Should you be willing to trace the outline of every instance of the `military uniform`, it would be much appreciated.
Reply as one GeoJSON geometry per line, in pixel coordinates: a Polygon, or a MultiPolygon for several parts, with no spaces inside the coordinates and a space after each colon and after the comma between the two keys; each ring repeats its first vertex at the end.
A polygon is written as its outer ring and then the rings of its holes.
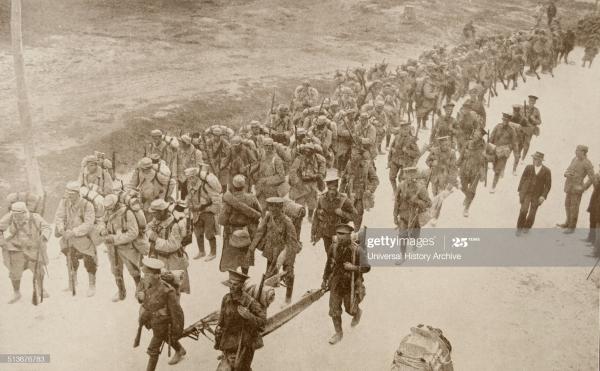
{"type": "Polygon", "coordinates": [[[457,162],[455,151],[449,146],[449,137],[439,137],[438,140],[440,142],[439,146],[431,148],[431,152],[426,161],[427,165],[431,168],[431,178],[430,178],[432,190],[434,196],[444,189],[449,185],[457,186],[457,169],[456,160],[457,162]],[[442,142],[446,142],[448,144],[442,144],[442,142]]]}
{"type": "Polygon", "coordinates": [[[374,159],[377,155],[376,143],[377,135],[377,131],[375,127],[369,122],[368,118],[368,114],[363,112],[360,116],[360,118],[355,124],[353,131],[353,135],[355,140],[359,143],[363,143],[365,138],[368,143],[366,145],[371,155],[371,158],[374,159]]]}
{"type": "Polygon", "coordinates": [[[361,227],[365,208],[370,209],[374,204],[374,194],[379,182],[376,172],[370,160],[364,156],[362,151],[349,161],[343,173],[340,188],[342,192],[348,195],[350,200],[353,204],[355,211],[354,225],[357,230],[361,227]]]}
{"type": "Polygon", "coordinates": [[[79,177],[79,181],[81,185],[93,190],[102,196],[105,196],[113,192],[113,179],[108,171],[99,165],[99,160],[94,155],[85,157],[82,163],[82,170],[79,177]],[[93,173],[90,173],[86,165],[90,162],[94,162],[98,165],[93,173]]]}
{"type": "MultiPolygon", "coordinates": [[[[565,202],[566,218],[566,222],[559,226],[572,230],[576,228],[582,194],[589,185],[584,186],[584,180],[587,176],[588,180],[593,179],[594,173],[593,165],[591,163],[586,157],[580,158],[575,157],[571,162],[564,175],[566,179],[564,187],[564,191],[566,194],[565,202]]],[[[587,153],[587,147],[581,146],[578,148],[585,149],[587,153]]]]}
{"type": "Polygon", "coordinates": [[[437,138],[442,137],[449,136],[452,144],[454,142],[455,132],[457,124],[457,120],[450,115],[443,115],[438,118],[435,126],[432,129],[430,139],[430,143],[434,143],[437,138]]]}
{"type": "Polygon", "coordinates": [[[289,145],[290,141],[294,128],[293,122],[291,117],[287,113],[287,111],[282,111],[282,106],[277,110],[279,111],[276,115],[272,115],[271,120],[269,127],[269,135],[275,142],[280,143],[285,145],[289,145]]]}
{"type": "Polygon", "coordinates": [[[289,173],[289,181],[291,189],[290,190],[289,197],[297,203],[308,207],[308,215],[309,221],[312,220],[312,214],[317,205],[317,196],[326,173],[326,161],[324,157],[314,152],[315,147],[311,144],[305,144],[301,149],[302,154],[294,160],[289,173]]]}
{"type": "Polygon", "coordinates": [[[178,147],[178,142],[175,138],[166,136],[159,130],[153,130],[151,134],[153,139],[146,151],[146,155],[150,156],[154,154],[158,155],[167,165],[171,169],[175,169],[177,153],[177,150],[173,147],[178,147]]]}
{"type": "MultiPolygon", "coordinates": [[[[127,186],[128,189],[136,190],[140,195],[143,208],[147,219],[149,219],[148,209],[152,201],[159,198],[164,198],[168,190],[173,191],[175,185],[170,183],[168,179],[164,180],[159,176],[158,171],[154,169],[150,158],[143,158],[138,163],[137,168],[133,174],[127,186]]],[[[171,183],[175,183],[173,179],[171,183]]]]}
{"type": "Polygon", "coordinates": [[[431,207],[431,202],[426,188],[416,181],[413,177],[416,176],[416,168],[408,168],[403,171],[406,177],[399,185],[395,195],[395,199],[393,215],[395,224],[400,228],[400,237],[415,236],[411,231],[416,230],[416,237],[418,237],[420,227],[418,215],[430,207],[431,207]]]}
{"type": "Polygon", "coordinates": [[[200,167],[203,162],[203,157],[202,152],[191,145],[191,138],[187,135],[183,135],[181,139],[182,143],[177,152],[177,180],[179,184],[180,196],[181,199],[185,199],[187,195],[187,185],[186,181],[187,179],[183,171],[188,168],[200,167]]]}
{"type": "Polygon", "coordinates": [[[515,131],[508,122],[510,115],[504,114],[503,123],[498,124],[493,130],[488,141],[494,145],[495,145],[495,156],[493,165],[494,173],[494,178],[492,188],[493,193],[499,180],[506,166],[506,164],[511,152],[517,153],[517,135],[515,131]]]}
{"type": "Polygon", "coordinates": [[[375,148],[380,154],[383,154],[381,146],[384,139],[390,123],[388,116],[384,110],[385,102],[382,100],[375,100],[375,108],[372,112],[369,120],[371,124],[375,127],[376,131],[375,148]]]}
{"type": "MultiPolygon", "coordinates": [[[[271,197],[282,196],[281,188],[285,187],[286,177],[285,168],[283,160],[272,150],[268,151],[266,149],[256,165],[255,179],[256,179],[255,187],[256,195],[262,210],[266,210],[266,199],[271,197]]],[[[268,137],[265,141],[265,147],[273,146],[273,140],[268,137]]]]}
{"type": "MultiPolygon", "coordinates": [[[[400,171],[404,168],[414,166],[420,157],[421,153],[417,144],[417,139],[415,136],[411,135],[409,130],[395,135],[388,157],[389,177],[394,193],[397,187],[397,178],[400,171]]],[[[405,123],[401,125],[406,128],[411,124],[405,123]]]]}
{"type": "Polygon", "coordinates": [[[319,139],[319,143],[323,151],[323,155],[329,168],[333,165],[334,155],[331,147],[332,143],[332,131],[328,127],[327,123],[328,121],[325,116],[321,116],[316,120],[316,125],[311,127],[308,132],[308,134],[315,137],[319,139]]]}
{"type": "Polygon", "coordinates": [[[21,202],[16,202],[11,207],[11,211],[0,219],[0,246],[2,249],[3,261],[9,272],[9,277],[12,283],[14,292],[14,296],[8,303],[13,303],[20,299],[20,283],[23,271],[27,269],[31,270],[36,276],[34,277],[37,284],[42,285],[44,273],[44,266],[48,263],[48,259],[46,249],[46,243],[50,237],[50,227],[46,221],[38,214],[27,211],[25,203],[21,202]],[[19,221],[14,215],[20,213],[23,217],[19,221]]]}
{"type": "Polygon", "coordinates": [[[465,196],[463,203],[464,209],[463,215],[468,217],[468,211],[475,196],[478,184],[479,184],[482,174],[482,169],[487,166],[487,159],[485,155],[486,143],[481,137],[476,137],[468,141],[458,161],[461,190],[465,196]]]}

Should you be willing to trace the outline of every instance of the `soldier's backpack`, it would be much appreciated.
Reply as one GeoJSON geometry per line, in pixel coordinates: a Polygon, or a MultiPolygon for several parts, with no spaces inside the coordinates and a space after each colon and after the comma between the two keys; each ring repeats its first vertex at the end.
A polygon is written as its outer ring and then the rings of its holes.
{"type": "Polygon", "coordinates": [[[184,202],[176,202],[169,205],[169,210],[173,216],[176,222],[185,221],[186,227],[183,231],[182,239],[181,244],[182,248],[184,248],[191,244],[192,244],[193,228],[192,224],[187,216],[187,211],[188,209],[184,202]]]}
{"type": "Polygon", "coordinates": [[[139,194],[136,190],[122,190],[117,194],[118,198],[118,202],[126,206],[128,210],[134,214],[139,231],[138,236],[133,242],[133,246],[143,255],[147,255],[149,251],[149,243],[145,236],[145,232],[147,221],[142,206],[139,194]]]}
{"type": "Polygon", "coordinates": [[[161,161],[156,164],[153,164],[153,169],[155,170],[155,174],[154,179],[155,180],[161,185],[166,186],[172,178],[171,175],[172,174],[170,169],[161,161]]]}
{"type": "Polygon", "coordinates": [[[438,371],[453,371],[453,364],[451,358],[452,347],[450,343],[444,336],[441,330],[433,327],[420,324],[416,327],[411,327],[411,333],[403,338],[395,354],[391,369],[393,371],[406,371],[415,370],[438,371]]]}
{"type": "Polygon", "coordinates": [[[36,213],[41,215],[43,211],[44,204],[43,195],[37,195],[31,192],[17,192],[11,193],[6,197],[8,203],[9,210],[15,202],[24,202],[30,212],[36,213]]]}

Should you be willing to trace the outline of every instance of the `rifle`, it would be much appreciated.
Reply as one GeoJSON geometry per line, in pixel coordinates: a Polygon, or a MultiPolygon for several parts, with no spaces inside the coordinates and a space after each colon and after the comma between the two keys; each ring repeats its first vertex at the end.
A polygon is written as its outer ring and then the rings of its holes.
{"type": "Polygon", "coordinates": [[[166,192],[165,191],[164,201],[168,201],[167,200],[169,196],[169,190],[172,179],[173,174],[171,171],[167,185],[166,192]]]}
{"type": "Polygon", "coordinates": [[[76,296],[75,279],[75,273],[73,267],[72,260],[72,247],[68,247],[67,254],[67,262],[69,273],[69,284],[71,285],[72,289],[72,296],[76,296]]]}
{"type": "Polygon", "coordinates": [[[216,170],[217,170],[212,158],[212,156],[209,148],[208,147],[204,134],[201,137],[206,155],[207,155],[207,159],[211,170],[214,175],[218,174],[216,170]]]}
{"type": "MultiPolygon", "coordinates": [[[[242,346],[242,340],[244,336],[245,330],[245,326],[243,326],[241,331],[240,334],[240,338],[238,344],[233,370],[238,370],[240,367],[241,358],[242,346]]],[[[257,291],[257,295],[255,299],[259,302],[260,306],[260,300],[262,293],[266,276],[267,275],[263,274],[261,280],[259,287],[257,291]]]]}
{"type": "Polygon", "coordinates": [[[116,168],[116,153],[114,150],[112,153],[112,173],[111,175],[114,181],[115,178],[116,168]]]}
{"type": "Polygon", "coordinates": [[[36,235],[35,244],[38,248],[37,256],[33,274],[33,285],[32,304],[36,306],[43,301],[43,290],[42,281],[37,279],[39,269],[41,254],[41,247],[42,249],[40,238],[38,235],[36,235]],[[38,281],[40,283],[40,287],[41,295],[39,302],[38,301],[38,289],[37,285],[38,281]]]}
{"type": "Polygon", "coordinates": [[[138,325],[137,333],[136,331],[136,336],[134,340],[133,347],[135,348],[139,346],[141,338],[141,334],[143,326],[140,322],[138,325]]]}
{"type": "MultiPolygon", "coordinates": [[[[145,144],[144,147],[144,157],[147,157],[147,144],[145,144]]],[[[114,164],[113,165],[114,167],[114,164]]]]}

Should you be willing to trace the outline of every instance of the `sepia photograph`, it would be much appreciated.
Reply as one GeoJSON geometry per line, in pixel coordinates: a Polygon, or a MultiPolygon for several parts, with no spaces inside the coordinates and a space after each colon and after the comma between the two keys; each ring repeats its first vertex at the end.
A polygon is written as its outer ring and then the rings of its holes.
{"type": "Polygon", "coordinates": [[[600,1],[591,0],[0,0],[0,371],[192,371],[599,371],[600,363],[600,66],[594,62],[600,50],[600,1]]]}

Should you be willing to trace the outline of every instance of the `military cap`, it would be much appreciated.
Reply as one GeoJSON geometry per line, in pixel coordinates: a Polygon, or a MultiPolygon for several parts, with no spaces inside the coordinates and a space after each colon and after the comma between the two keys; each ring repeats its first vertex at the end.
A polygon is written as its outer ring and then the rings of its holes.
{"type": "Polygon", "coordinates": [[[90,163],[98,163],[98,157],[94,155],[87,155],[89,156],[85,156],[82,161],[82,166],[85,166],[90,163]]]}
{"type": "Polygon", "coordinates": [[[222,283],[226,286],[230,286],[233,284],[242,284],[250,277],[240,271],[229,269],[228,271],[229,279],[222,283]]]}
{"type": "Polygon", "coordinates": [[[418,168],[416,167],[407,167],[402,170],[402,174],[407,177],[413,177],[417,176],[418,170],[418,168]]]}
{"type": "Polygon", "coordinates": [[[529,95],[528,98],[535,100],[538,100],[539,98],[537,96],[533,95],[529,95]]]}
{"type": "Polygon", "coordinates": [[[240,136],[237,135],[231,138],[231,145],[237,145],[241,144],[242,141],[240,136]]]}
{"type": "Polygon", "coordinates": [[[367,146],[365,145],[369,145],[373,143],[372,142],[370,138],[361,138],[361,144],[367,146]]]}
{"type": "Polygon", "coordinates": [[[26,213],[28,210],[25,202],[18,201],[18,202],[13,203],[10,208],[10,211],[13,213],[26,213]]]}
{"type": "Polygon", "coordinates": [[[252,120],[250,123],[251,128],[260,127],[260,122],[256,120],[252,120]]]}
{"type": "Polygon", "coordinates": [[[436,139],[439,141],[445,141],[449,139],[451,137],[447,136],[441,136],[436,139]]]}
{"type": "Polygon", "coordinates": [[[327,119],[327,117],[323,115],[322,115],[318,117],[317,122],[318,124],[322,124],[326,123],[327,119]]]}
{"type": "Polygon", "coordinates": [[[351,226],[347,224],[337,224],[335,229],[337,234],[351,234],[354,230],[355,229],[351,226]]]}
{"type": "Polygon", "coordinates": [[[241,229],[233,232],[229,240],[229,244],[231,247],[238,248],[243,248],[248,247],[251,243],[252,242],[249,234],[245,229],[241,229]]]}
{"type": "Polygon", "coordinates": [[[416,68],[413,66],[409,66],[405,69],[409,72],[416,72],[416,68]]]}
{"type": "Polygon", "coordinates": [[[544,159],[544,153],[537,151],[531,156],[534,158],[539,159],[543,161],[544,159]]]}
{"type": "Polygon", "coordinates": [[[184,175],[187,177],[198,175],[200,169],[196,167],[189,167],[191,168],[186,168],[184,171],[184,175]]]}
{"type": "Polygon", "coordinates": [[[445,108],[451,108],[455,107],[455,104],[451,102],[447,103],[442,107],[445,108]]]}
{"type": "Polygon", "coordinates": [[[278,111],[283,112],[287,111],[288,110],[288,106],[284,104],[280,104],[278,107],[278,111]]]}
{"type": "Polygon", "coordinates": [[[305,128],[297,128],[297,135],[306,135],[307,132],[305,128]]]}
{"type": "Polygon", "coordinates": [[[66,184],[66,191],[70,193],[79,193],[81,188],[81,184],[77,181],[71,181],[66,184]]]}
{"type": "Polygon", "coordinates": [[[328,169],[326,173],[325,182],[326,183],[334,182],[338,182],[339,180],[338,174],[336,169],[328,169]]]}
{"type": "Polygon", "coordinates": [[[117,204],[118,200],[118,196],[114,194],[108,194],[110,195],[106,195],[103,200],[103,204],[106,209],[111,209],[117,204]]]}
{"type": "Polygon", "coordinates": [[[263,146],[273,146],[274,144],[274,142],[272,138],[265,138],[263,141],[263,146]]]}
{"type": "Polygon", "coordinates": [[[404,77],[408,76],[408,72],[406,71],[400,71],[399,73],[398,71],[398,76],[403,77],[404,77]]]}
{"type": "Polygon", "coordinates": [[[331,100],[330,106],[334,107],[335,106],[339,106],[339,101],[335,100],[333,100],[332,102],[331,100]]]}
{"type": "Polygon", "coordinates": [[[169,206],[169,203],[164,200],[165,199],[160,198],[155,200],[150,204],[149,210],[150,212],[154,212],[166,210],[169,206]]]}
{"type": "Polygon", "coordinates": [[[153,164],[158,164],[161,158],[159,154],[157,153],[153,153],[149,155],[149,157],[151,160],[153,164]]]}
{"type": "Polygon", "coordinates": [[[383,107],[385,104],[386,103],[382,100],[376,100],[375,103],[375,107],[383,107]]]}
{"type": "Polygon", "coordinates": [[[314,150],[314,151],[318,152],[322,152],[323,150],[322,146],[320,144],[314,143],[313,142],[312,147],[314,150]]]}
{"type": "Polygon", "coordinates": [[[368,113],[363,111],[363,112],[360,113],[360,118],[368,118],[369,116],[369,114],[368,113]]]}
{"type": "Polygon", "coordinates": [[[216,126],[214,126],[211,131],[213,135],[218,136],[222,135],[223,133],[222,129],[220,127],[216,126]]]}
{"type": "Polygon", "coordinates": [[[148,157],[145,157],[140,160],[139,161],[137,165],[138,168],[143,170],[146,169],[150,169],[152,166],[152,159],[148,157]]]}
{"type": "Polygon", "coordinates": [[[522,108],[522,105],[518,104],[514,104],[512,107],[512,108],[517,110],[522,108]]]}
{"type": "Polygon", "coordinates": [[[271,205],[283,205],[284,201],[284,199],[280,197],[270,197],[266,199],[266,202],[271,205]]]}
{"type": "Polygon", "coordinates": [[[158,129],[156,129],[151,131],[151,136],[155,137],[159,137],[163,135],[162,131],[158,129]]]}
{"type": "Polygon", "coordinates": [[[588,152],[588,147],[585,145],[578,145],[576,148],[576,150],[582,151],[584,152],[588,152]]]}
{"type": "Polygon", "coordinates": [[[181,139],[181,141],[187,144],[191,144],[192,140],[192,138],[187,134],[183,134],[185,135],[182,135],[180,139],[181,139]]]}
{"type": "Polygon", "coordinates": [[[164,263],[160,260],[155,258],[148,257],[144,257],[142,260],[143,267],[145,268],[152,273],[160,273],[161,269],[165,268],[164,267],[164,263]]]}
{"type": "Polygon", "coordinates": [[[502,119],[505,120],[510,120],[512,119],[512,115],[511,115],[507,113],[502,113],[502,119]]]}
{"type": "Polygon", "coordinates": [[[245,178],[242,174],[238,174],[234,176],[232,180],[232,185],[236,188],[240,188],[244,187],[246,183],[245,182],[246,179],[245,178]]]}
{"type": "Polygon", "coordinates": [[[315,149],[314,145],[311,143],[304,143],[306,144],[302,144],[297,148],[301,151],[307,150],[312,151],[316,150],[315,149]]]}

